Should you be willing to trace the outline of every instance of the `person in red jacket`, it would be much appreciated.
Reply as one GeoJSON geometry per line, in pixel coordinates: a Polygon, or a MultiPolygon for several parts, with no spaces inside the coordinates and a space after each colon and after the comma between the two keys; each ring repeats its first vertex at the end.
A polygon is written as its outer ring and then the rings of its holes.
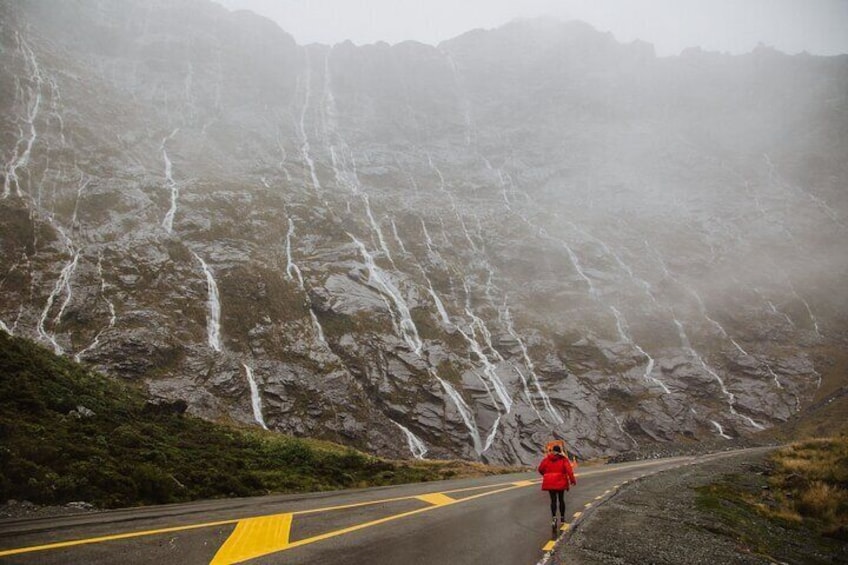
{"type": "Polygon", "coordinates": [[[558,503],[561,523],[565,523],[565,507],[564,492],[570,489],[570,485],[577,485],[572,466],[568,458],[564,456],[559,445],[555,445],[552,452],[543,459],[538,468],[538,472],[543,475],[542,490],[548,491],[550,495],[550,505],[553,525],[556,526],[556,512],[558,503]]]}

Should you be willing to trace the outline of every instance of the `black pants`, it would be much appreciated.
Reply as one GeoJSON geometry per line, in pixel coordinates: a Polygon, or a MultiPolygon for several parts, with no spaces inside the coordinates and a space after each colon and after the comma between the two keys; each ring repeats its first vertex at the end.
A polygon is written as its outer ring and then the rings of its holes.
{"type": "Polygon", "coordinates": [[[550,500],[550,504],[551,512],[552,516],[556,516],[557,504],[557,500],[559,504],[559,509],[560,515],[563,519],[565,514],[565,509],[564,490],[549,490],[550,500]]]}

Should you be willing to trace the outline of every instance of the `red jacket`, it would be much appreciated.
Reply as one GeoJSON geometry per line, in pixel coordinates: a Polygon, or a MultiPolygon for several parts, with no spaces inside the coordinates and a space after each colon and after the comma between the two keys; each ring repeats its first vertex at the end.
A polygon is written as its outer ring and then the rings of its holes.
{"type": "Polygon", "coordinates": [[[575,485],[576,483],[571,464],[567,458],[560,454],[552,453],[542,460],[538,468],[538,472],[543,475],[542,490],[569,490],[570,485],[575,485]]]}

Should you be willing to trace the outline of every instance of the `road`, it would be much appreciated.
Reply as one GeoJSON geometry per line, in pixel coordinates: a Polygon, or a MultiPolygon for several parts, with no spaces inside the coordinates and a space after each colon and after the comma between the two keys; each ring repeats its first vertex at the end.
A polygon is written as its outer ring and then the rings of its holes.
{"type": "MultiPolygon", "coordinates": [[[[63,517],[0,521],[0,563],[29,565],[82,563],[91,564],[223,565],[227,563],[274,564],[330,563],[342,560],[347,564],[450,564],[529,565],[537,563],[552,546],[548,495],[540,490],[538,474],[530,473],[325,493],[222,500],[102,512],[63,517]]],[[[578,484],[566,496],[568,521],[573,521],[590,505],[597,504],[625,482],[649,473],[693,462],[693,456],[578,468],[578,484]]]]}

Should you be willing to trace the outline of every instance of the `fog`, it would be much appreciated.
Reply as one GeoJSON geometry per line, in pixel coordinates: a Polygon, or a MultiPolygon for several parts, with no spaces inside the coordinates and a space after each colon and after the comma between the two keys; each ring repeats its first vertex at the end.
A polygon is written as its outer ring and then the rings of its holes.
{"type": "Polygon", "coordinates": [[[612,454],[644,443],[743,436],[787,420],[843,376],[835,373],[848,330],[848,161],[848,57],[786,55],[759,42],[790,52],[844,52],[845,2],[686,2],[474,2],[267,2],[249,5],[280,23],[204,0],[125,0],[121,2],[0,2],[3,168],[0,329],[38,341],[52,350],[144,384],[152,396],[185,401],[196,415],[328,439],[390,456],[461,457],[492,462],[530,462],[552,432],[566,438],[584,456],[612,454]]]}
{"type": "Polygon", "coordinates": [[[840,54],[848,52],[848,3],[843,0],[583,0],[464,0],[460,2],[444,0],[218,0],[230,9],[248,9],[274,20],[302,44],[314,42],[332,44],[350,39],[358,44],[386,41],[391,44],[411,39],[434,45],[475,28],[495,28],[515,18],[548,15],[564,20],[580,19],[603,31],[610,31],[621,41],[641,40],[653,43],[659,55],[675,55],[686,47],[699,46],[705,49],[738,53],[748,52],[761,42],[788,53],[840,54]]]}

